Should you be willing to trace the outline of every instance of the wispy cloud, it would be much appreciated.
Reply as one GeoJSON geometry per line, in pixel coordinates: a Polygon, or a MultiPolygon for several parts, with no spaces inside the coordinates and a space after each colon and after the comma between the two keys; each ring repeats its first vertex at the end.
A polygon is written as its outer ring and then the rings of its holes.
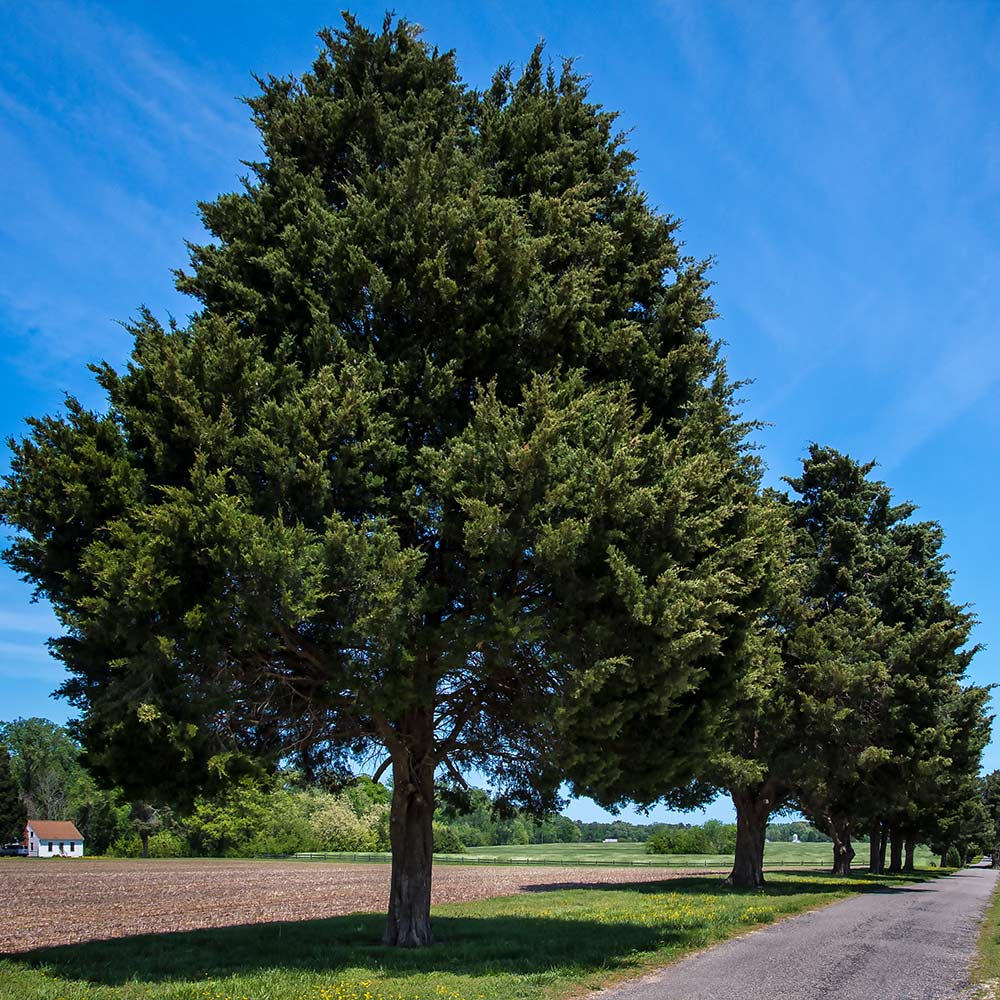
{"type": "Polygon", "coordinates": [[[38,605],[33,605],[30,610],[21,612],[8,610],[0,610],[0,634],[19,633],[47,638],[61,633],[61,629],[58,621],[50,611],[43,609],[38,605]]]}
{"type": "Polygon", "coordinates": [[[18,366],[21,378],[39,383],[73,384],[65,373],[78,370],[82,362],[106,356],[120,361],[128,342],[115,322],[131,316],[142,302],[183,312],[189,309],[172,289],[171,268],[184,263],[183,239],[199,236],[194,203],[236,183],[240,158],[253,158],[257,147],[246,109],[215,79],[211,67],[185,62],[129,22],[128,17],[96,5],[51,3],[6,13],[17,22],[0,57],[0,143],[3,147],[5,180],[0,200],[0,307],[15,336],[7,361],[18,366]]]}
{"type": "Polygon", "coordinates": [[[50,655],[44,643],[32,644],[0,640],[0,677],[18,680],[28,680],[44,682],[53,686],[65,678],[66,674],[64,667],[50,655]]]}
{"type": "MultiPolygon", "coordinates": [[[[901,465],[930,440],[950,428],[965,414],[979,403],[1000,384],[1000,354],[996,350],[996,338],[991,330],[977,329],[942,348],[927,371],[912,382],[906,384],[896,400],[881,416],[873,430],[872,438],[882,442],[881,465],[890,470],[901,465]]],[[[1000,272],[996,273],[995,279],[1000,281],[1000,272]]]]}

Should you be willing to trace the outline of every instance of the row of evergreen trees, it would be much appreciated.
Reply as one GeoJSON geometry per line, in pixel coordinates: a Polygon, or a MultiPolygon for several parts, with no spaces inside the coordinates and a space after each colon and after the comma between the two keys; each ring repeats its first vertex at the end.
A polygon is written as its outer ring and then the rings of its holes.
{"type": "Polygon", "coordinates": [[[915,520],[863,464],[816,446],[787,495],[760,492],[762,468],[711,323],[708,265],[685,254],[676,220],[656,210],[638,185],[634,154],[573,63],[547,67],[540,45],[516,74],[505,65],[481,91],[460,78],[454,55],[422,43],[417,27],[390,18],[375,32],[347,16],[300,79],[265,77],[249,106],[263,149],[239,190],[200,206],[209,235],[176,282],[197,306],[189,320],[163,325],[145,310],[131,326],[135,347],[126,366],[94,368],[108,405],[93,413],[70,397],[63,415],[30,420],[0,494],[0,519],[17,530],[5,559],[51,603],[65,631],[52,645],[71,676],[60,692],[76,707],[89,770],[133,799],[183,803],[289,761],[304,774],[361,760],[393,773],[390,832],[393,860],[386,944],[427,945],[437,778],[480,771],[509,806],[549,812],[563,783],[608,805],[665,800],[688,806],[724,787],[738,809],[736,883],[759,884],[767,816],[793,802],[834,838],[837,870],[848,871],[858,829],[888,841],[894,866],[915,837],[963,838],[987,727],[985,690],[964,684],[971,614],[951,601],[939,526],[915,520]]]}
{"type": "Polygon", "coordinates": [[[792,804],[834,840],[834,871],[848,873],[855,854],[852,841],[861,831],[869,837],[869,868],[875,872],[912,868],[913,847],[918,840],[966,851],[985,829],[978,774],[982,752],[989,738],[988,688],[966,683],[966,670],[977,649],[969,643],[973,614],[953,600],[940,525],[913,519],[914,504],[895,501],[887,485],[872,476],[874,463],[861,464],[833,449],[814,445],[786,493],[766,491],[759,501],[772,513],[776,546],[770,599],[748,642],[748,663],[726,712],[721,747],[699,772],[697,781],[729,790],[737,809],[738,834],[734,884],[761,885],[763,845],[768,818],[773,811],[792,804]]]}

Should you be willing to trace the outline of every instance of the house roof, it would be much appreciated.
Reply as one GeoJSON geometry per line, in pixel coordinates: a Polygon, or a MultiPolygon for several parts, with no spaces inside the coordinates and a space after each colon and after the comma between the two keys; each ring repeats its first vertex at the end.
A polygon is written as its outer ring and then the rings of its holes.
{"type": "Polygon", "coordinates": [[[83,840],[83,836],[72,821],[56,821],[36,820],[28,819],[27,824],[35,833],[40,840],[83,840]]]}

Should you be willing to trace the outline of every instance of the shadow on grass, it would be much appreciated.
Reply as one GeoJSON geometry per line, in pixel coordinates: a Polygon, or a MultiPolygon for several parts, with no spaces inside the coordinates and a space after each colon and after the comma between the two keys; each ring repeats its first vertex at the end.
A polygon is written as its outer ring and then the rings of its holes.
{"type": "Polygon", "coordinates": [[[804,894],[842,893],[846,891],[901,893],[914,884],[928,882],[951,873],[947,871],[925,870],[898,875],[869,876],[865,870],[846,876],[814,871],[804,872],[798,869],[772,869],[765,872],[766,885],[761,889],[743,889],[724,886],[721,880],[702,875],[661,881],[614,883],[572,881],[523,885],[520,890],[530,893],[577,889],[625,891],[643,894],[673,893],[697,895],[776,897],[804,894]]]}
{"type": "Polygon", "coordinates": [[[681,928],[630,923],[613,924],[548,917],[513,916],[473,917],[434,916],[435,944],[417,951],[388,948],[379,944],[385,920],[382,914],[358,914],[320,920],[272,923],[139,936],[56,947],[7,957],[7,961],[31,967],[43,967],[51,974],[101,985],[120,985],[130,981],[165,982],[252,974],[270,969],[295,970],[336,977],[346,970],[373,970],[390,977],[432,972],[465,975],[529,975],[567,967],[582,972],[634,967],[637,953],[688,946],[707,932],[707,923],[681,928]]]}
{"type": "MultiPolygon", "coordinates": [[[[431,972],[476,976],[525,975],[571,970],[575,975],[633,969],[642,955],[656,951],[677,952],[700,947],[732,932],[691,914],[682,925],[668,920],[658,924],[629,919],[627,908],[616,922],[531,914],[459,916],[437,913],[434,917],[435,945],[421,950],[390,949],[379,944],[385,917],[380,914],[356,914],[319,920],[268,923],[119,938],[44,949],[8,957],[9,962],[28,967],[42,967],[59,977],[112,986],[134,981],[163,983],[252,974],[276,968],[336,977],[350,970],[370,970],[391,978],[431,972]]],[[[795,872],[789,881],[776,880],[761,890],[728,890],[716,880],[700,877],[615,885],[570,883],[527,887],[533,892],[579,888],[640,894],[685,894],[723,898],[744,895],[758,900],[801,894],[844,892],[844,879],[815,872],[795,872]]],[[[934,879],[934,872],[899,877],[899,886],[860,873],[852,878],[858,892],[905,892],[904,882],[934,879]]]]}

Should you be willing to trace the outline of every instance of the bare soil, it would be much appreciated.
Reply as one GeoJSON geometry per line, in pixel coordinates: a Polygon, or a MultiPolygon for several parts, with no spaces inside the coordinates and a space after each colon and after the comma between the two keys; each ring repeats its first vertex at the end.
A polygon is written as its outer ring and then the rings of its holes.
{"type": "MultiPolygon", "coordinates": [[[[256,923],[316,919],[358,912],[384,911],[387,905],[390,870],[388,864],[339,864],[323,862],[284,862],[209,860],[109,860],[13,859],[0,862],[0,955],[89,940],[256,923]]],[[[461,902],[547,889],[662,881],[695,873],[687,870],[495,866],[469,867],[442,865],[434,868],[433,903],[461,902]]]]}

